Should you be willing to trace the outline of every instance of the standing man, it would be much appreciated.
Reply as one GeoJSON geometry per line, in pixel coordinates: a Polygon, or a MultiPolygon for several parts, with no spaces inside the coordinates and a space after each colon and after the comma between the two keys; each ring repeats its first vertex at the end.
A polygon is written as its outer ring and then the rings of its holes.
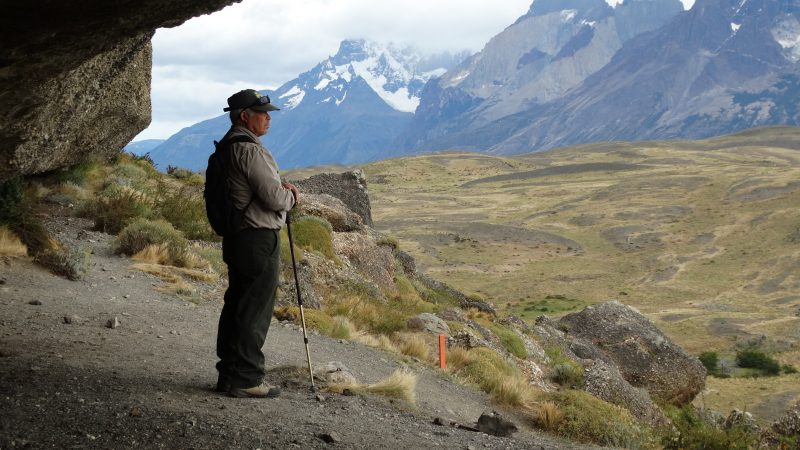
{"type": "Polygon", "coordinates": [[[280,388],[265,382],[265,359],[262,350],[272,317],[279,274],[279,231],[285,223],[286,214],[300,199],[300,193],[294,185],[281,182],[275,160],[261,142],[260,137],[266,134],[270,126],[270,112],[280,110],[271,104],[268,96],[262,96],[257,90],[247,89],[228,97],[228,107],[222,110],[229,112],[232,125],[218,146],[227,146],[228,185],[234,208],[243,213],[243,219],[239,221],[236,230],[223,238],[223,258],[228,267],[229,286],[224,296],[224,305],[220,317],[217,340],[218,370],[219,376],[216,390],[237,397],[274,397],[280,395],[280,388]]]}

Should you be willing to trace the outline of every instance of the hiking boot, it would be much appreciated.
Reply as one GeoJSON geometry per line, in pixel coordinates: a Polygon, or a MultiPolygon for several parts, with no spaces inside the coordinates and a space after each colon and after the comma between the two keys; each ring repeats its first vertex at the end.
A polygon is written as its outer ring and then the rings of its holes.
{"type": "Polygon", "coordinates": [[[281,388],[277,386],[273,386],[265,382],[252,388],[237,388],[231,387],[228,392],[232,396],[238,398],[271,398],[278,397],[281,393],[281,388]]]}
{"type": "Polygon", "coordinates": [[[215,392],[224,393],[230,391],[231,387],[231,385],[230,380],[226,377],[222,375],[219,375],[215,390],[215,392]]]}

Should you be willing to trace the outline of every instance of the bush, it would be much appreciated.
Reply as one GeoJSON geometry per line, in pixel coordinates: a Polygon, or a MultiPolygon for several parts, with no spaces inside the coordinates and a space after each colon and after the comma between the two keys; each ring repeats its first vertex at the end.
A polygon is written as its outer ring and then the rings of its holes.
{"type": "Polygon", "coordinates": [[[703,365],[710,374],[715,375],[718,373],[719,361],[719,356],[717,352],[704,352],[699,355],[698,358],[703,365]]]}
{"type": "Polygon", "coordinates": [[[134,221],[123,229],[119,234],[115,251],[122,254],[133,255],[152,245],[166,244],[170,252],[175,256],[188,251],[188,243],[181,233],[173,227],[170,223],[163,220],[151,220],[139,218],[134,221]]]}
{"type": "Polygon", "coordinates": [[[742,427],[733,427],[727,431],[719,428],[705,418],[691,405],[687,405],[680,409],[671,409],[666,411],[668,417],[673,425],[664,430],[661,442],[665,449],[706,449],[710,450],[745,449],[752,448],[757,439],[750,431],[742,427]]]}
{"type": "Polygon", "coordinates": [[[292,223],[292,236],[296,245],[304,249],[311,251],[316,251],[330,259],[337,260],[333,250],[332,233],[332,227],[330,223],[323,218],[315,216],[303,216],[292,223]]]}
{"type": "Polygon", "coordinates": [[[571,440],[587,443],[626,448],[632,448],[643,447],[645,443],[645,434],[638,426],[634,418],[624,409],[599,399],[584,391],[574,390],[563,390],[548,395],[548,400],[552,401],[563,414],[563,418],[555,426],[556,433],[571,440]]]}
{"type": "Polygon", "coordinates": [[[584,371],[581,365],[563,354],[561,349],[556,346],[551,346],[545,349],[546,355],[551,359],[551,366],[550,379],[555,382],[563,386],[575,388],[583,385],[584,375],[584,371]]]}
{"type": "Polygon", "coordinates": [[[182,187],[172,192],[162,195],[157,203],[157,207],[159,214],[176,228],[184,233],[185,238],[194,240],[217,241],[221,239],[212,229],[207,218],[204,199],[200,193],[186,187],[182,187]]]}
{"type": "Polygon", "coordinates": [[[506,350],[513,355],[521,359],[527,358],[528,353],[523,340],[515,331],[497,324],[491,324],[490,327],[493,332],[497,335],[501,343],[506,350]]]}
{"type": "Polygon", "coordinates": [[[110,189],[107,196],[101,196],[95,200],[89,202],[78,211],[80,215],[94,220],[94,229],[100,231],[111,234],[117,234],[130,223],[139,218],[153,218],[153,202],[142,194],[135,191],[110,189]]]}
{"type": "Polygon", "coordinates": [[[76,164],[70,167],[55,173],[52,179],[57,183],[66,183],[68,182],[77,185],[85,185],[93,173],[99,171],[100,165],[94,159],[87,159],[76,164]]]}
{"type": "Polygon", "coordinates": [[[88,248],[80,248],[69,246],[60,246],[57,248],[44,250],[36,256],[35,261],[49,269],[54,273],[65,277],[74,281],[82,279],[88,270],[90,259],[90,252],[88,248]]]}
{"type": "Polygon", "coordinates": [[[469,358],[467,364],[458,372],[477,385],[488,394],[498,390],[506,378],[516,376],[518,371],[501,356],[492,350],[487,348],[480,347],[468,350],[469,358]]]}
{"type": "Polygon", "coordinates": [[[741,367],[758,369],[769,375],[779,375],[781,368],[779,362],[762,351],[754,348],[747,348],[736,352],[736,363],[741,367]]]}
{"type": "Polygon", "coordinates": [[[167,172],[169,175],[187,185],[192,186],[203,186],[205,183],[205,178],[201,175],[193,172],[189,170],[171,166],[168,166],[167,172]]]}
{"type": "Polygon", "coordinates": [[[53,248],[51,244],[49,234],[40,220],[36,215],[35,206],[38,200],[31,194],[25,192],[24,184],[20,178],[13,178],[0,182],[0,225],[4,225],[18,237],[31,254],[35,255],[45,250],[53,248]]]}
{"type": "Polygon", "coordinates": [[[23,256],[27,255],[27,248],[15,234],[5,226],[0,225],[0,256],[23,256]]]}

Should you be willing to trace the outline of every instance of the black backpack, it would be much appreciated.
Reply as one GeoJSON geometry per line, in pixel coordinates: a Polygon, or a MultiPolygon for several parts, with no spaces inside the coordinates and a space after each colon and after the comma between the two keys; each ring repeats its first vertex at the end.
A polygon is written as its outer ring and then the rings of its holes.
{"type": "Polygon", "coordinates": [[[244,220],[245,212],[252,202],[252,198],[246,207],[240,210],[234,206],[230,191],[229,180],[230,148],[232,144],[243,142],[255,143],[251,138],[242,135],[228,139],[224,139],[220,142],[214,141],[215,152],[210,155],[206,172],[206,178],[204,190],[204,195],[207,215],[210,225],[217,235],[225,237],[234,234],[241,226],[244,220]]]}

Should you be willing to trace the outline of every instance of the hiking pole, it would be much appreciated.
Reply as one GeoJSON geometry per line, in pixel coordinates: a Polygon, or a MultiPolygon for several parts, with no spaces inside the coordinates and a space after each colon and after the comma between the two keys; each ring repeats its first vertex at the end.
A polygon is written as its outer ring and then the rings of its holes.
{"type": "Polygon", "coordinates": [[[311,384],[311,389],[315,390],[314,380],[310,355],[309,344],[304,313],[304,309],[300,289],[292,236],[290,215],[288,211],[286,214],[286,223],[291,257],[298,303],[299,307],[304,341],[309,373],[311,384]]]}

